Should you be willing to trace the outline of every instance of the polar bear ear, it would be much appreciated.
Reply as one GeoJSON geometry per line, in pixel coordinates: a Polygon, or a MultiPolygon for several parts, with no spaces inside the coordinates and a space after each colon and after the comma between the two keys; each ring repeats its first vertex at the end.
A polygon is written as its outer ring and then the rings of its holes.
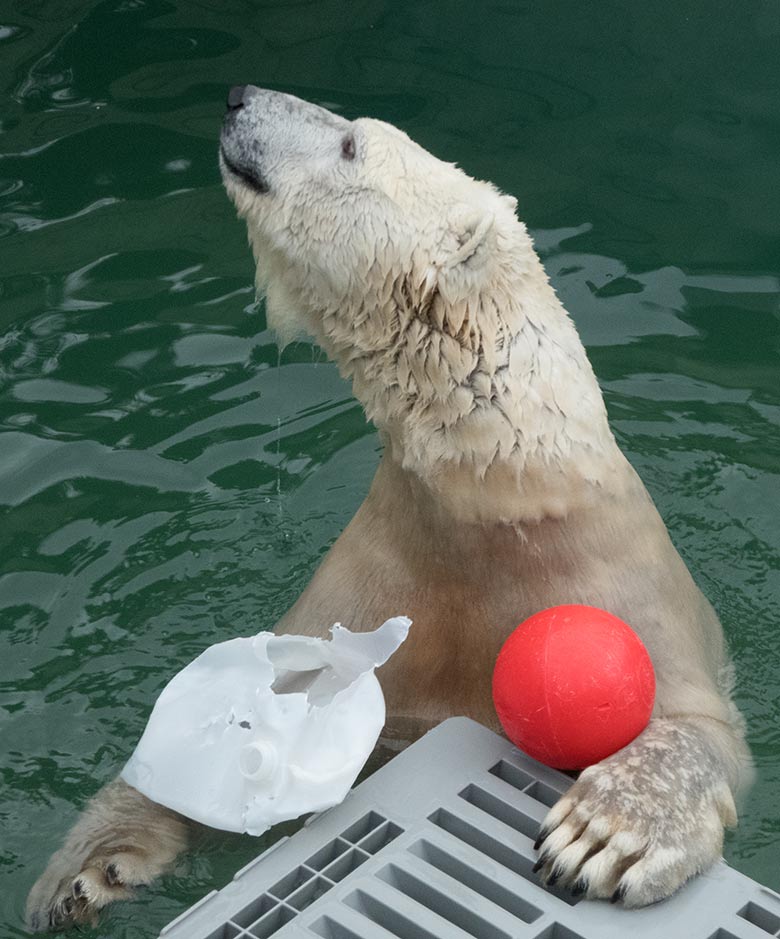
{"type": "Polygon", "coordinates": [[[434,284],[446,304],[455,305],[461,301],[478,294],[489,277],[493,266],[490,262],[495,256],[497,245],[496,218],[491,212],[473,212],[462,218],[450,230],[454,234],[456,247],[438,261],[434,268],[434,284]]]}
{"type": "MultiPolygon", "coordinates": [[[[434,304],[441,315],[449,320],[462,303],[479,292],[491,267],[488,263],[496,250],[497,238],[495,216],[489,212],[470,211],[467,215],[452,221],[445,239],[448,243],[449,253],[444,252],[434,261],[429,261],[424,265],[418,285],[417,295],[419,310],[429,310],[434,304]],[[440,303],[435,299],[440,296],[440,303]]],[[[454,316],[461,326],[464,312],[454,316]]]]}
{"type": "Polygon", "coordinates": [[[470,216],[459,225],[456,232],[459,245],[455,252],[448,257],[442,266],[442,271],[456,270],[464,264],[475,271],[487,261],[491,248],[495,242],[495,216],[491,213],[481,213],[470,216]]]}

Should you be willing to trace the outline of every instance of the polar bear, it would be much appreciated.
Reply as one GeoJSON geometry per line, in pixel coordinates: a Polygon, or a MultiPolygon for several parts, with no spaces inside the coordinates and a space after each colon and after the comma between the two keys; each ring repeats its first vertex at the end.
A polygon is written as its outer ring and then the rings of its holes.
{"type": "MultiPolygon", "coordinates": [[[[741,720],[729,696],[730,669],[720,624],[674,548],[648,493],[614,442],[597,382],[573,325],[550,285],[512,198],[431,155],[399,130],[375,119],[348,120],[286,94],[245,86],[231,90],[221,138],[220,162],[225,188],[246,223],[270,323],[284,340],[302,331],[312,335],[346,376],[384,442],[384,453],[367,498],[277,630],[317,634],[337,619],[350,629],[371,628],[402,611],[414,619],[408,642],[379,674],[388,703],[388,735],[406,742],[449,715],[464,714],[495,728],[490,688],[493,663],[504,639],[516,624],[538,610],[561,603],[585,603],[607,609],[633,625],[650,651],[657,675],[657,698],[650,725],[631,745],[583,772],[545,819],[537,841],[539,876],[593,898],[611,898],[633,908],[663,898],[720,857],[724,825],[736,824],[734,796],[751,772],[741,720]]],[[[27,913],[33,927],[87,920],[103,905],[156,876],[186,844],[186,821],[116,780],[95,797],[31,892],[27,913]]]]}

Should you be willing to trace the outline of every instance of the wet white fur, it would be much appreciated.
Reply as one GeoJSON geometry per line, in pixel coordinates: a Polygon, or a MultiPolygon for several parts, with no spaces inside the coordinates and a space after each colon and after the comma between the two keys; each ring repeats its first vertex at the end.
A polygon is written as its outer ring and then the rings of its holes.
{"type": "MultiPolygon", "coordinates": [[[[226,188],[247,226],[270,321],[284,341],[303,331],[315,337],[349,380],[386,446],[371,492],[278,629],[321,635],[337,619],[350,629],[369,628],[400,612],[415,620],[408,642],[379,674],[388,703],[388,734],[407,741],[441,718],[463,713],[495,727],[489,682],[496,653],[511,628],[531,613],[557,603],[582,602],[607,608],[633,625],[649,649],[657,674],[657,699],[650,727],[628,748],[585,772],[545,821],[544,872],[598,897],[620,892],[629,906],[648,903],[667,895],[719,856],[724,824],[735,823],[733,795],[751,774],[740,719],[730,699],[730,667],[717,618],[678,556],[646,491],[614,442],[596,380],[572,323],[555,295],[510,198],[424,151],[397,128],[367,118],[352,122],[289,96],[254,89],[226,125],[221,145],[228,160],[256,177],[268,191],[259,193],[223,165],[226,188]],[[352,137],[355,159],[345,158],[343,143],[352,137]]],[[[102,871],[131,831],[136,859],[151,879],[182,843],[180,819],[149,804],[139,810],[139,794],[109,787],[97,796],[31,894],[28,914],[39,922],[82,920],[107,899],[107,888],[95,904],[73,893],[96,856],[102,871]],[[160,849],[159,828],[171,832],[160,849]]]]}

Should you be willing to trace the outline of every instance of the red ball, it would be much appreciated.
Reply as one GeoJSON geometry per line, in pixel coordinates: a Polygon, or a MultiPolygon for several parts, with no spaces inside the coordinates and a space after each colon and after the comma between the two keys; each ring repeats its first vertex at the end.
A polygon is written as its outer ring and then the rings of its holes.
{"type": "Polygon", "coordinates": [[[645,646],[633,630],[618,617],[597,608],[581,605],[561,605],[539,612],[518,626],[506,641],[499,654],[493,675],[493,696],[497,714],[508,738],[528,755],[554,768],[581,769],[600,761],[628,744],[648,725],[655,697],[655,677],[652,663],[645,646]]]}

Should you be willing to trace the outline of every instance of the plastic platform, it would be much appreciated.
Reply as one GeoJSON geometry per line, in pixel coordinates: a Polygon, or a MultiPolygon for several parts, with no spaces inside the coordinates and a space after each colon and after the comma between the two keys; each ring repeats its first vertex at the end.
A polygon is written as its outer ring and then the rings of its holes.
{"type": "Polygon", "coordinates": [[[663,903],[633,912],[599,901],[578,900],[562,891],[544,889],[532,871],[536,856],[532,846],[541,819],[572,780],[526,757],[500,736],[465,718],[449,719],[354,789],[342,804],[312,819],[300,832],[281,841],[240,871],[222,891],[214,891],[162,930],[163,939],[449,939],[729,939],[763,939],[780,936],[780,896],[721,863],[663,903]]]}

